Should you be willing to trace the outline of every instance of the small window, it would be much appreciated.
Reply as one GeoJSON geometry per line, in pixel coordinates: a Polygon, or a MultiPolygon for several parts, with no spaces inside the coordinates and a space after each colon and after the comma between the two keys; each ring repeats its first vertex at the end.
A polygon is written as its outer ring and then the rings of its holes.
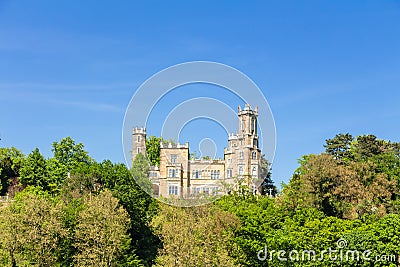
{"type": "Polygon", "coordinates": [[[178,186],[176,185],[169,185],[168,189],[169,195],[178,195],[178,186]]]}
{"type": "Polygon", "coordinates": [[[172,178],[175,177],[179,177],[179,169],[169,169],[168,177],[172,178]]]}
{"type": "Polygon", "coordinates": [[[252,176],[257,176],[257,167],[254,166],[252,169],[252,176]]]}
{"type": "Polygon", "coordinates": [[[227,172],[227,178],[231,178],[232,176],[232,169],[228,169],[227,172]]]}
{"type": "Polygon", "coordinates": [[[252,159],[257,159],[257,154],[254,150],[252,153],[252,159]]]}
{"type": "Polygon", "coordinates": [[[240,151],[239,154],[239,158],[242,159],[244,158],[244,154],[243,151],[240,151]]]}
{"type": "Polygon", "coordinates": [[[138,154],[141,153],[141,148],[139,147],[138,146],[137,151],[138,154]]]}
{"type": "Polygon", "coordinates": [[[244,171],[243,166],[240,166],[239,169],[239,175],[243,175],[244,171]]]}
{"type": "Polygon", "coordinates": [[[218,194],[219,188],[220,187],[214,187],[212,190],[214,196],[218,194]]]}
{"type": "Polygon", "coordinates": [[[196,196],[200,194],[201,188],[199,187],[194,187],[193,190],[193,194],[196,196]]]}
{"type": "Polygon", "coordinates": [[[139,134],[137,137],[137,142],[140,142],[141,138],[141,136],[139,134]]]}
{"type": "Polygon", "coordinates": [[[176,163],[177,161],[177,155],[175,154],[171,154],[170,157],[171,163],[176,163]]]}
{"type": "Polygon", "coordinates": [[[210,191],[210,188],[206,187],[202,189],[204,190],[203,191],[205,195],[209,195],[210,191]]]}

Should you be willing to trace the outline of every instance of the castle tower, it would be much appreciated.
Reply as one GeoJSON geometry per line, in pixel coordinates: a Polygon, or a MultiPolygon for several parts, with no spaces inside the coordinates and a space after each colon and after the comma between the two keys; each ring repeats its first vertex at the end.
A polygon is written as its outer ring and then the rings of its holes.
{"type": "Polygon", "coordinates": [[[261,151],[258,145],[257,124],[258,110],[257,106],[253,111],[248,103],[246,104],[243,109],[238,105],[238,130],[237,134],[230,134],[228,140],[228,146],[225,150],[224,156],[225,158],[225,167],[227,171],[226,176],[228,178],[239,177],[259,178],[260,172],[260,167],[261,151]]]}
{"type": "Polygon", "coordinates": [[[242,141],[242,146],[256,148],[258,148],[257,121],[258,113],[258,107],[255,108],[255,110],[252,110],[249,104],[246,104],[243,110],[238,105],[238,136],[242,141]]]}
{"type": "Polygon", "coordinates": [[[137,154],[142,153],[140,154],[146,155],[146,128],[140,128],[136,127],[133,129],[132,140],[132,145],[133,143],[132,150],[132,160],[134,160],[137,154]]]}

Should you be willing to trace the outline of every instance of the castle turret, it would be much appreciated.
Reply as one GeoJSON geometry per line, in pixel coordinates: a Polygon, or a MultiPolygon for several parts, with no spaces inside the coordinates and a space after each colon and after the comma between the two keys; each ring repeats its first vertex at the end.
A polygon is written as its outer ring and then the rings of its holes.
{"type": "Polygon", "coordinates": [[[132,150],[132,160],[134,160],[137,154],[142,153],[140,154],[146,155],[146,128],[141,128],[135,127],[133,130],[132,139],[133,137],[132,142],[133,145],[132,150]]]}
{"type": "Polygon", "coordinates": [[[243,109],[238,105],[238,131],[237,135],[230,135],[228,141],[228,148],[225,149],[225,167],[227,171],[226,176],[227,178],[236,177],[242,177],[246,176],[255,178],[259,177],[261,152],[258,145],[257,125],[258,107],[253,110],[249,104],[246,104],[243,109]]]}

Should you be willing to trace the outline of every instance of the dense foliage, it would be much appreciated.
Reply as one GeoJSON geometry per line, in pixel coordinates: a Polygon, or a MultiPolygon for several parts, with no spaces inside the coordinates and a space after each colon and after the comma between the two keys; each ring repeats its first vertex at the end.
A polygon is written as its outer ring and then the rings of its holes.
{"type": "Polygon", "coordinates": [[[97,162],[90,157],[83,145],[68,137],[52,144],[54,156],[46,159],[37,148],[26,156],[14,148],[0,148],[1,194],[10,198],[0,204],[0,266],[7,266],[367,266],[399,266],[400,244],[400,144],[381,140],[372,135],[354,137],[349,134],[340,134],[326,141],[325,152],[318,155],[305,155],[299,161],[299,166],[288,183],[278,195],[271,179],[270,165],[263,160],[264,196],[256,196],[244,188],[221,198],[212,204],[188,208],[178,208],[159,203],[148,195],[153,189],[147,178],[150,165],[158,164],[157,152],[161,139],[151,138],[147,144],[148,157],[138,154],[129,171],[123,164],[115,164],[108,160],[97,162]],[[269,192],[276,196],[271,198],[269,192]]]}

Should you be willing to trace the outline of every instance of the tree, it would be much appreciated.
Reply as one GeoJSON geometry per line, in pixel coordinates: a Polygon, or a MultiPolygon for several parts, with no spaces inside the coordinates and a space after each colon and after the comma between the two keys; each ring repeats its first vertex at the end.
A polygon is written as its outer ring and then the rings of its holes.
{"type": "Polygon", "coordinates": [[[148,159],[144,156],[142,154],[138,154],[134,160],[132,164],[132,166],[131,173],[136,182],[141,188],[143,190],[149,194],[149,195],[153,195],[153,191],[152,184],[148,177],[150,165],[148,159]]]}
{"type": "Polygon", "coordinates": [[[147,138],[146,139],[146,155],[149,160],[153,166],[155,165],[159,166],[160,162],[160,143],[162,142],[162,138],[161,137],[151,136],[147,138]]]}
{"type": "Polygon", "coordinates": [[[349,158],[351,154],[349,150],[350,148],[351,143],[354,139],[352,135],[348,133],[344,134],[341,133],[336,135],[333,139],[328,139],[326,140],[326,144],[324,146],[326,149],[326,153],[330,154],[331,155],[336,159],[340,161],[341,161],[345,158],[349,158]]]}
{"type": "Polygon", "coordinates": [[[19,176],[19,170],[23,161],[24,157],[23,153],[14,147],[9,148],[0,148],[0,178],[1,182],[0,187],[0,194],[5,195],[8,190],[10,184],[10,180],[19,176]]]}
{"type": "Polygon", "coordinates": [[[60,142],[54,142],[52,145],[52,150],[54,154],[54,158],[66,166],[68,170],[72,170],[76,168],[80,163],[88,164],[92,163],[93,160],[89,157],[88,152],[84,150],[84,146],[81,142],[76,144],[74,140],[70,137],[67,137],[60,140],[60,142]]]}
{"type": "MultiPolygon", "coordinates": [[[[149,226],[152,219],[158,211],[158,205],[156,200],[143,190],[137,183],[137,181],[149,181],[147,174],[149,166],[149,161],[139,153],[133,163],[133,169],[129,171],[124,164],[113,164],[109,161],[103,161],[101,164],[101,171],[102,183],[106,188],[110,189],[114,196],[117,198],[128,213],[130,218],[130,225],[129,232],[132,240],[131,245],[131,253],[136,253],[146,266],[151,266],[156,256],[160,241],[149,226]]],[[[145,188],[149,185],[146,183],[145,188]]]]}
{"type": "Polygon", "coordinates": [[[353,153],[355,153],[356,157],[361,159],[364,160],[374,155],[378,155],[384,151],[384,143],[386,143],[382,140],[378,140],[376,136],[371,134],[367,135],[362,135],[357,137],[356,140],[353,145],[353,153]]]}
{"type": "Polygon", "coordinates": [[[46,160],[46,172],[48,176],[47,190],[48,190],[53,193],[57,193],[60,191],[63,184],[65,180],[68,176],[68,171],[67,166],[61,163],[58,159],[54,158],[50,158],[46,160]]]}
{"type": "Polygon", "coordinates": [[[272,180],[271,175],[271,165],[267,160],[264,155],[262,155],[260,161],[260,177],[262,178],[261,189],[261,194],[264,195],[269,195],[276,196],[278,192],[278,191],[272,180]]]}
{"type": "Polygon", "coordinates": [[[185,208],[163,205],[160,213],[153,221],[153,226],[163,242],[163,246],[160,250],[156,260],[157,266],[237,266],[235,259],[230,256],[231,241],[233,230],[237,228],[238,222],[237,217],[216,207],[208,205],[185,208]]]}
{"type": "Polygon", "coordinates": [[[376,213],[379,216],[386,214],[387,209],[390,205],[390,201],[398,194],[397,180],[389,178],[386,173],[376,173],[376,164],[371,161],[354,161],[350,162],[345,165],[341,164],[329,154],[321,154],[319,155],[309,155],[301,161],[301,165],[292,178],[288,186],[284,188],[283,203],[292,209],[305,208],[315,208],[323,211],[326,215],[335,216],[351,219],[362,218],[363,215],[376,213]]]}
{"type": "Polygon", "coordinates": [[[60,206],[46,193],[36,188],[29,187],[15,197],[15,202],[1,210],[0,217],[0,233],[2,246],[8,250],[8,257],[2,260],[8,262],[12,266],[56,266],[59,248],[58,244],[61,239],[66,233],[62,226],[62,222],[60,219],[62,215],[60,206]]]}
{"type": "MultiPolygon", "coordinates": [[[[130,240],[127,232],[129,225],[129,218],[127,212],[118,204],[118,200],[112,196],[111,192],[106,190],[97,195],[84,195],[83,200],[84,208],[78,213],[77,220],[77,224],[75,227],[73,246],[76,248],[77,252],[74,256],[74,260],[75,266],[116,266],[124,254],[129,248],[129,244],[130,240]]],[[[133,260],[128,266],[139,266],[139,260],[133,260]]]]}
{"type": "Polygon", "coordinates": [[[39,151],[36,147],[26,158],[23,162],[22,166],[20,170],[20,182],[25,185],[39,186],[43,188],[48,188],[48,177],[46,165],[46,161],[39,151]]]}

